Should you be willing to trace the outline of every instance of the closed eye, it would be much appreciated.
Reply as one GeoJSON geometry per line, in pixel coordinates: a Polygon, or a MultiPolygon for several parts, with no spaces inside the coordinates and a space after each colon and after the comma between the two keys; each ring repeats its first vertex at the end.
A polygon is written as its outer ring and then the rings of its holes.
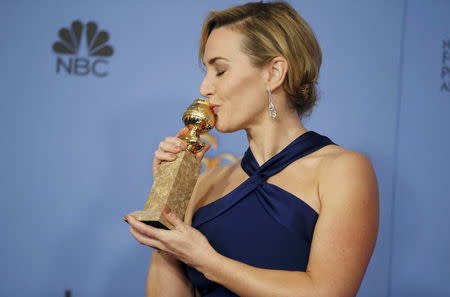
{"type": "Polygon", "coordinates": [[[220,72],[219,71],[216,75],[216,76],[220,76],[226,72],[224,71],[220,72]]]}

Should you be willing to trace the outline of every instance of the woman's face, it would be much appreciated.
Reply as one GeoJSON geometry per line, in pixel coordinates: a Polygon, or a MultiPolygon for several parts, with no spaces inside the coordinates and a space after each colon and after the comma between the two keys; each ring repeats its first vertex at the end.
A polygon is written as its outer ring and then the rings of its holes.
{"type": "Polygon", "coordinates": [[[200,87],[200,92],[202,96],[209,98],[211,104],[218,106],[214,108],[216,115],[216,129],[221,132],[233,132],[238,130],[245,129],[259,122],[263,116],[267,116],[267,107],[268,103],[263,71],[252,66],[248,56],[241,51],[242,34],[225,27],[220,27],[212,31],[206,43],[203,61],[206,67],[207,71],[200,87]]]}

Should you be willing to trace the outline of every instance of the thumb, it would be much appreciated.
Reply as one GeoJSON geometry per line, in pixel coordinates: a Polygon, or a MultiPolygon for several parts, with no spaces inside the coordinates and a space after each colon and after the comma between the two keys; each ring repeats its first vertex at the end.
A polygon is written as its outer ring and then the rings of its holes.
{"type": "Polygon", "coordinates": [[[196,156],[197,160],[201,161],[204,155],[209,149],[212,146],[209,143],[205,143],[205,145],[201,151],[197,152],[196,156]]]}
{"type": "Polygon", "coordinates": [[[189,131],[190,130],[186,127],[184,127],[178,131],[176,135],[178,138],[178,136],[182,136],[186,135],[189,131]]]}
{"type": "Polygon", "coordinates": [[[163,213],[168,222],[172,224],[175,228],[178,228],[176,227],[185,223],[179,218],[178,217],[175,212],[171,211],[171,209],[166,205],[163,210],[163,213]]]}

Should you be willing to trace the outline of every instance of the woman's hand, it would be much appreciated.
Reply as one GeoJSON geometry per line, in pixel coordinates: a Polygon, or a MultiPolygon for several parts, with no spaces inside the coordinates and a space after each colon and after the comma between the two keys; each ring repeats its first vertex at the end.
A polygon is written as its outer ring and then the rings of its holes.
{"type": "MultiPolygon", "coordinates": [[[[155,176],[159,168],[160,164],[164,161],[174,161],[177,157],[177,153],[178,153],[186,149],[187,147],[186,143],[177,136],[182,136],[186,135],[189,131],[186,126],[178,131],[175,137],[167,137],[164,141],[160,142],[158,149],[154,152],[154,156],[152,168],[153,176],[155,176]]],[[[196,153],[196,159],[201,160],[206,152],[210,148],[210,144],[206,143],[204,148],[200,151],[196,153]]]]}
{"type": "Polygon", "coordinates": [[[174,212],[170,212],[170,209],[166,206],[163,213],[166,218],[175,228],[172,230],[166,230],[153,227],[145,224],[128,215],[124,218],[130,223],[130,231],[137,241],[142,244],[159,250],[168,254],[174,257],[192,267],[197,268],[201,267],[213,258],[217,253],[203,234],[196,229],[188,225],[178,218],[174,212]]]}
{"type": "MultiPolygon", "coordinates": [[[[214,254],[215,250],[211,247],[207,239],[197,230],[186,224],[176,216],[173,212],[167,213],[166,210],[171,210],[167,207],[163,213],[166,219],[176,228],[170,231],[153,227],[140,222],[130,215],[123,218],[130,224],[130,231],[137,241],[144,245],[152,247],[193,267],[200,267],[202,258],[205,261],[205,255],[210,254],[214,254]]],[[[186,143],[178,137],[183,136],[189,132],[188,128],[184,127],[178,131],[175,137],[168,137],[159,144],[158,150],[155,150],[152,169],[154,177],[163,161],[173,161],[177,158],[177,154],[187,148],[186,143]]],[[[200,161],[206,152],[210,148],[210,144],[205,144],[205,147],[200,151],[196,153],[196,158],[200,161]]]]}

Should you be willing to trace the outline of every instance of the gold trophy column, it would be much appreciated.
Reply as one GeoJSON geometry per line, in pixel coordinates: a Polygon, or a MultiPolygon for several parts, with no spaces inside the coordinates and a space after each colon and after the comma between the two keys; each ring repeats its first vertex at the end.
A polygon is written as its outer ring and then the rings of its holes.
{"type": "Polygon", "coordinates": [[[187,149],[177,154],[177,159],[170,162],[163,162],[160,167],[155,177],[153,185],[143,210],[130,213],[136,219],[154,227],[166,229],[172,229],[175,227],[167,221],[162,213],[165,205],[169,206],[176,215],[183,220],[189,201],[198,178],[201,167],[201,161],[196,159],[195,154],[204,147],[204,143],[200,142],[199,135],[206,133],[214,127],[215,121],[214,115],[207,100],[203,99],[196,99],[183,114],[183,122],[189,130],[188,135],[180,137],[187,143],[187,149]]]}

